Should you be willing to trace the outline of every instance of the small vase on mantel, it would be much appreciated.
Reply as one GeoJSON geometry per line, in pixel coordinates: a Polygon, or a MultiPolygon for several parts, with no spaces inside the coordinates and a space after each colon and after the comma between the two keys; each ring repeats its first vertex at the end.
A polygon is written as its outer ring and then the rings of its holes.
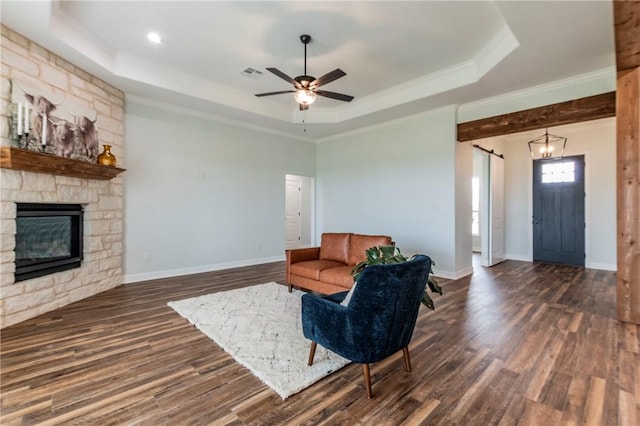
{"type": "Polygon", "coordinates": [[[105,144],[104,143],[103,148],[104,148],[102,153],[98,156],[97,160],[98,164],[108,166],[115,167],[116,165],[116,158],[111,152],[111,145],[105,144]]]}

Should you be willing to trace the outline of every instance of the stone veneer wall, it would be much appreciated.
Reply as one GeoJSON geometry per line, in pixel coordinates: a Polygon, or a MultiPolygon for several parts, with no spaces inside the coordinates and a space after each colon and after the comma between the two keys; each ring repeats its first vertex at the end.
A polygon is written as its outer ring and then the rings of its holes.
{"type": "MultiPolygon", "coordinates": [[[[108,181],[76,178],[31,172],[0,169],[0,328],[20,322],[122,284],[123,246],[123,175],[108,181]],[[14,283],[15,260],[16,202],[76,203],[84,205],[84,259],[80,268],[14,283]]],[[[119,90],[34,43],[5,26],[1,25],[0,138],[0,145],[12,145],[9,136],[9,110],[11,95],[11,80],[15,79],[42,90],[46,93],[58,94],[98,112],[97,128],[100,142],[112,145],[112,152],[116,155],[119,167],[123,167],[124,113],[124,93],[119,90]]]]}

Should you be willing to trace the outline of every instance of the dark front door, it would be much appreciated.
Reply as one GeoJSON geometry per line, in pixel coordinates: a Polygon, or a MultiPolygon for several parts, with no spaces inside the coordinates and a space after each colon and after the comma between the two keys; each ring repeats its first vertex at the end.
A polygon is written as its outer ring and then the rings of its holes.
{"type": "Polygon", "coordinates": [[[533,261],[539,261],[584,266],[585,257],[584,182],[584,156],[571,156],[556,160],[534,160],[533,165],[533,261]]]}

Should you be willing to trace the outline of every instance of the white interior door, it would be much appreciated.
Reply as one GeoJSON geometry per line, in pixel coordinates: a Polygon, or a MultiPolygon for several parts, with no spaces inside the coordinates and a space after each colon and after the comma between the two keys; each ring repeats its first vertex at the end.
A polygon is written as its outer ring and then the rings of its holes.
{"type": "Polygon", "coordinates": [[[285,210],[286,215],[285,219],[286,223],[285,227],[286,233],[286,238],[285,245],[286,249],[293,249],[301,246],[302,228],[301,214],[302,206],[301,188],[302,184],[300,177],[291,175],[286,175],[286,184],[285,201],[286,203],[285,210]]]}
{"type": "Polygon", "coordinates": [[[489,231],[488,252],[488,266],[492,266],[505,260],[505,215],[504,184],[504,159],[495,155],[489,155],[489,212],[488,216],[489,222],[488,227],[489,231]]]}

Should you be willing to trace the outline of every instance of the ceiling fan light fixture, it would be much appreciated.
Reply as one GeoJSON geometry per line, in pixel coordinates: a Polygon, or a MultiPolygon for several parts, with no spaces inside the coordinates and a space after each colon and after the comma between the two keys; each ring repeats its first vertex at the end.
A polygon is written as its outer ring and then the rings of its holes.
{"type": "Polygon", "coordinates": [[[315,101],[317,95],[328,98],[350,103],[355,97],[343,94],[324,90],[318,90],[319,87],[345,76],[345,72],[338,68],[318,78],[307,75],[307,45],[311,40],[311,36],[307,35],[301,35],[300,39],[304,46],[304,75],[293,78],[274,67],[266,68],[266,70],[293,85],[293,90],[288,90],[255,94],[259,97],[277,95],[288,93],[294,93],[294,99],[299,105],[301,111],[307,110],[309,105],[315,101]]]}
{"type": "Polygon", "coordinates": [[[308,105],[312,104],[315,100],[316,98],[316,94],[312,91],[308,89],[301,89],[296,91],[294,95],[295,101],[302,105],[308,105]]]}

